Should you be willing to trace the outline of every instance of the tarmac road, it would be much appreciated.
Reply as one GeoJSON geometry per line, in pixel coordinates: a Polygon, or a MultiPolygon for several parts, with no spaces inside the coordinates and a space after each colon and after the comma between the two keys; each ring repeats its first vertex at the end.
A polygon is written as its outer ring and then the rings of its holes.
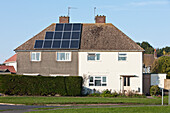
{"type": "MultiPolygon", "coordinates": [[[[41,108],[50,107],[54,107],[54,106],[43,106],[29,105],[0,105],[0,110],[7,110],[5,111],[0,111],[0,113],[22,113],[30,111],[37,111],[32,109],[36,108],[41,108]]],[[[55,106],[55,108],[56,107],[58,106],[55,106]]]]}

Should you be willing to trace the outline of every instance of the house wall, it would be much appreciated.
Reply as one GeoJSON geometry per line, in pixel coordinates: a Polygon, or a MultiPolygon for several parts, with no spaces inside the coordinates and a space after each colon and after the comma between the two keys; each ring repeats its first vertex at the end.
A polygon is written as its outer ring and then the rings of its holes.
{"type": "Polygon", "coordinates": [[[134,75],[137,77],[131,77],[130,80],[130,84],[131,90],[138,91],[140,88],[140,92],[138,93],[142,93],[143,92],[142,85],[143,81],[142,74],[142,52],[124,52],[122,53],[127,53],[127,61],[118,61],[118,52],[91,52],[94,53],[100,53],[100,61],[87,61],[87,58],[88,52],[79,52],[79,76],[83,76],[84,78],[88,78],[89,75],[98,76],[106,76],[107,78],[107,86],[89,86],[89,80],[87,79],[85,80],[84,85],[87,89],[94,89],[101,91],[105,89],[110,89],[113,91],[121,91],[122,89],[122,82],[120,78],[120,75],[134,75]]]}
{"type": "Polygon", "coordinates": [[[17,74],[21,74],[28,73],[32,74],[33,73],[39,73],[41,75],[59,74],[69,74],[71,76],[78,76],[78,52],[72,52],[71,61],[56,61],[56,52],[41,52],[41,61],[35,62],[36,61],[31,61],[30,52],[17,52],[17,67],[18,69],[17,74]]]}

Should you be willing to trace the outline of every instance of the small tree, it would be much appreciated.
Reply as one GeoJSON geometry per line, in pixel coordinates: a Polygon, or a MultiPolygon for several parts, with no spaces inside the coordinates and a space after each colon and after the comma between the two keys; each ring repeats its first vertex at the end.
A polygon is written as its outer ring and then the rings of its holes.
{"type": "Polygon", "coordinates": [[[170,57],[168,56],[161,56],[163,57],[159,57],[158,59],[154,61],[151,71],[153,73],[166,73],[168,78],[169,76],[170,78],[170,57]]]}
{"type": "Polygon", "coordinates": [[[160,94],[160,87],[159,89],[158,85],[153,85],[152,87],[151,85],[150,91],[150,95],[153,95],[151,96],[156,95],[160,94]]]}

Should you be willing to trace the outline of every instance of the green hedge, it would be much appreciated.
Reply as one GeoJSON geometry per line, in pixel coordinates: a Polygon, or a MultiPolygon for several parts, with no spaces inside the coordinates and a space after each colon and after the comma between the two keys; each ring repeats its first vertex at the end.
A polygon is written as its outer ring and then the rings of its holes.
{"type": "Polygon", "coordinates": [[[77,76],[61,77],[62,76],[54,77],[35,76],[16,75],[0,75],[0,93],[3,93],[9,95],[38,95],[42,96],[59,94],[63,96],[76,96],[81,95],[82,85],[82,77],[77,76]]]}

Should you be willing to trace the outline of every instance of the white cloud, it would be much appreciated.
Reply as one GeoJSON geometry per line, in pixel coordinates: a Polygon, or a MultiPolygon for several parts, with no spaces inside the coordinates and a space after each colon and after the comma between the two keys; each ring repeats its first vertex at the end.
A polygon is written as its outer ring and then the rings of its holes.
{"type": "Polygon", "coordinates": [[[129,4],[135,6],[140,6],[153,5],[166,5],[170,4],[170,1],[147,1],[143,2],[133,2],[129,4]]]}

